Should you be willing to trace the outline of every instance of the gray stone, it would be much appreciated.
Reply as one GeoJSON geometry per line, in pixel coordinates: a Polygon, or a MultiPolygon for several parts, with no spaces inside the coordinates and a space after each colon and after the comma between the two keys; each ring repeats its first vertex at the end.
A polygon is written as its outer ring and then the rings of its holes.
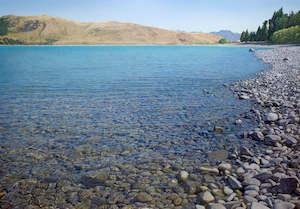
{"type": "Polygon", "coordinates": [[[260,164],[260,160],[256,157],[252,157],[251,159],[253,163],[260,165],[258,164],[260,164]]]}
{"type": "Polygon", "coordinates": [[[246,204],[254,202],[255,202],[259,201],[255,198],[250,196],[245,195],[247,196],[244,196],[244,201],[246,204]]]}
{"type": "Polygon", "coordinates": [[[244,100],[249,100],[250,98],[248,95],[244,94],[240,94],[239,97],[239,99],[244,100]]]}
{"type": "Polygon", "coordinates": [[[213,183],[210,183],[209,186],[212,190],[214,189],[218,189],[219,188],[217,184],[213,183]]]}
{"type": "Polygon", "coordinates": [[[199,170],[205,173],[212,173],[219,174],[219,170],[216,168],[203,167],[199,167],[199,170]]]}
{"type": "Polygon", "coordinates": [[[226,209],[226,208],[223,204],[217,203],[212,203],[214,204],[209,204],[208,208],[211,209],[226,209]]]}
{"type": "Polygon", "coordinates": [[[241,182],[240,184],[240,180],[239,182],[235,177],[231,176],[228,177],[228,182],[232,189],[241,189],[242,187],[241,182]]]}
{"type": "Polygon", "coordinates": [[[244,188],[246,190],[252,190],[259,191],[259,186],[253,185],[249,185],[244,188]]]}
{"type": "Polygon", "coordinates": [[[296,206],[294,204],[287,202],[282,202],[276,201],[278,202],[275,202],[273,209],[292,209],[296,206]]]}
{"type": "Polygon", "coordinates": [[[223,190],[224,194],[228,195],[234,192],[233,191],[233,190],[226,186],[223,188],[223,190]]]}
{"type": "Polygon", "coordinates": [[[267,122],[271,122],[279,120],[278,119],[278,115],[275,113],[270,112],[272,113],[267,113],[265,116],[265,121],[267,122]]]}
{"type": "Polygon", "coordinates": [[[237,174],[240,175],[244,174],[245,172],[245,170],[241,167],[239,167],[236,171],[237,174]]]}
{"type": "Polygon", "coordinates": [[[251,138],[254,140],[259,141],[263,141],[264,137],[263,133],[259,131],[255,131],[251,134],[251,138]]]}
{"type": "Polygon", "coordinates": [[[268,197],[264,195],[260,195],[256,197],[259,201],[265,201],[267,198],[268,197]]]}
{"type": "Polygon", "coordinates": [[[225,160],[228,156],[228,152],[225,150],[221,150],[217,151],[208,153],[208,157],[211,159],[218,161],[220,161],[225,160]]]}
{"type": "Polygon", "coordinates": [[[252,185],[260,186],[261,183],[258,179],[254,178],[246,178],[243,182],[242,184],[245,186],[252,185]]]}
{"type": "Polygon", "coordinates": [[[284,178],[280,180],[280,183],[278,191],[280,193],[290,194],[294,192],[296,189],[298,184],[298,180],[295,178],[284,178]]]}
{"type": "Polygon", "coordinates": [[[253,177],[255,178],[262,182],[266,182],[267,180],[271,179],[275,181],[276,181],[279,179],[271,173],[264,172],[259,174],[258,174],[253,177]]]}
{"type": "Polygon", "coordinates": [[[187,190],[188,194],[192,195],[196,193],[197,191],[197,184],[193,183],[187,185],[187,190]]]}
{"type": "Polygon", "coordinates": [[[99,179],[84,175],[84,176],[81,177],[80,182],[82,184],[88,188],[92,188],[98,186],[100,186],[104,184],[104,182],[100,180],[99,179]]]}
{"type": "Polygon", "coordinates": [[[235,209],[240,206],[241,206],[241,202],[239,201],[231,201],[224,203],[224,205],[226,208],[227,209],[235,209]]]}
{"type": "Polygon", "coordinates": [[[248,164],[250,163],[246,163],[243,165],[246,170],[255,170],[260,169],[260,166],[258,164],[254,163],[248,164]]]}
{"type": "Polygon", "coordinates": [[[264,165],[268,165],[269,163],[269,161],[263,158],[261,158],[260,161],[261,164],[264,165]]]}
{"type": "Polygon", "coordinates": [[[220,170],[230,170],[232,168],[231,164],[223,162],[218,166],[219,171],[220,170]]]}
{"type": "Polygon", "coordinates": [[[208,191],[206,191],[200,194],[200,196],[201,200],[206,203],[209,203],[214,201],[215,199],[213,195],[208,191]]]}
{"type": "Polygon", "coordinates": [[[241,146],[240,149],[240,154],[242,155],[251,156],[252,158],[253,154],[247,147],[243,146],[241,146]]]}
{"type": "Polygon", "coordinates": [[[139,193],[136,197],[136,201],[145,203],[146,202],[150,202],[152,199],[152,197],[148,194],[144,192],[139,193]]]}
{"type": "Polygon", "coordinates": [[[264,144],[267,145],[274,146],[281,141],[281,137],[276,135],[268,135],[266,136],[265,136],[264,140],[264,144]]]}
{"type": "Polygon", "coordinates": [[[293,147],[292,146],[297,144],[298,142],[295,138],[291,137],[288,137],[283,140],[285,140],[285,144],[289,147],[293,147]]]}
{"type": "Polygon", "coordinates": [[[251,209],[270,209],[270,208],[260,203],[254,202],[252,202],[250,206],[250,207],[247,208],[251,209]]]}
{"type": "Polygon", "coordinates": [[[288,201],[292,199],[290,198],[292,198],[290,194],[278,194],[277,197],[282,200],[284,201],[288,201]]]}
{"type": "Polygon", "coordinates": [[[196,209],[205,209],[205,206],[200,205],[196,205],[196,209]]]}
{"type": "Polygon", "coordinates": [[[247,190],[244,192],[244,196],[245,195],[253,197],[256,197],[258,195],[258,191],[254,190],[247,190]]]}
{"type": "Polygon", "coordinates": [[[236,193],[232,193],[228,195],[227,195],[224,200],[227,202],[231,201],[235,198],[233,197],[236,197],[236,193]]]}

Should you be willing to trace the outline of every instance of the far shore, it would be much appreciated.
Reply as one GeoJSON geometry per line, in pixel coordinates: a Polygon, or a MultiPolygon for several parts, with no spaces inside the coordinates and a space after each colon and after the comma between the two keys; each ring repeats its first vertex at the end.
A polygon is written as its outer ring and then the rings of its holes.
{"type": "Polygon", "coordinates": [[[186,45],[182,45],[154,44],[97,44],[93,45],[85,44],[63,45],[17,45],[0,45],[0,47],[15,46],[28,46],[32,47],[33,46],[39,47],[48,46],[46,47],[52,46],[56,47],[60,46],[64,47],[71,46],[69,47],[76,46],[92,46],[90,47],[97,46],[185,46],[208,46],[227,47],[239,47],[258,48],[270,48],[289,47],[300,46],[300,44],[267,44],[249,43],[231,43],[227,44],[200,44],[186,45]]]}

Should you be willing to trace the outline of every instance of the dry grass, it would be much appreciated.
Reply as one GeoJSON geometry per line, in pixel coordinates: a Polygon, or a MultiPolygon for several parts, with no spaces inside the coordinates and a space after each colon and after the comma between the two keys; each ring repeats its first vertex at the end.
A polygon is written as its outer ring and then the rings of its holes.
{"type": "Polygon", "coordinates": [[[149,27],[130,23],[110,22],[96,23],[83,23],[66,20],[61,18],[44,15],[40,16],[6,16],[6,17],[10,23],[9,32],[7,36],[9,38],[22,41],[26,44],[48,44],[63,45],[88,44],[111,45],[118,44],[123,45],[127,44],[140,45],[156,44],[160,45],[195,44],[211,44],[216,43],[222,38],[214,34],[198,33],[187,33],[168,30],[153,27],[149,27]],[[38,22],[34,28],[34,22],[38,22]]]}

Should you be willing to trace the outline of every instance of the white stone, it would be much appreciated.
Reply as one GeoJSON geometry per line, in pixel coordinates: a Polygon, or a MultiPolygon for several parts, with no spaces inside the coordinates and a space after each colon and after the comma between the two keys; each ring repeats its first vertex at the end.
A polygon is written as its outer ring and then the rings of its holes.
{"type": "Polygon", "coordinates": [[[267,113],[265,117],[265,119],[267,122],[271,122],[279,120],[278,119],[278,115],[275,113],[270,112],[272,113],[267,113]]]}
{"type": "Polygon", "coordinates": [[[181,171],[180,173],[180,177],[181,181],[186,182],[188,179],[189,173],[185,171],[181,171]]]}
{"type": "Polygon", "coordinates": [[[242,120],[241,119],[237,119],[235,122],[236,125],[238,125],[242,124],[242,120]]]}
{"type": "Polygon", "coordinates": [[[238,175],[242,175],[246,172],[245,171],[242,167],[239,167],[236,171],[236,172],[238,175]]]}

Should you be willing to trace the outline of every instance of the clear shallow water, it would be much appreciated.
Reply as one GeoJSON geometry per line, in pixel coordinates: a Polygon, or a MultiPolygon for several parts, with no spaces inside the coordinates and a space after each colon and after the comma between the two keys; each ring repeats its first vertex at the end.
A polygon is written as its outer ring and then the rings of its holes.
{"type": "MultiPolygon", "coordinates": [[[[223,149],[228,150],[243,142],[239,136],[241,132],[252,128],[255,124],[245,119],[241,126],[234,125],[234,121],[250,109],[249,102],[236,100],[229,89],[222,85],[240,79],[246,79],[265,67],[249,52],[247,48],[225,47],[171,46],[105,46],[27,47],[0,47],[0,134],[1,150],[0,183],[5,188],[21,179],[32,178],[43,182],[47,177],[65,178],[77,187],[84,190],[90,187],[81,177],[102,169],[111,176],[115,176],[131,186],[124,199],[128,199],[132,188],[132,182],[126,179],[129,171],[136,173],[151,169],[160,170],[170,164],[171,171],[160,177],[160,185],[164,185],[177,174],[178,170],[185,169],[193,173],[193,168],[211,159],[207,159],[207,152],[223,149]],[[225,134],[216,134],[213,129],[217,125],[225,128],[225,134]]],[[[110,194],[119,190],[110,185],[98,184],[109,189],[110,194]]],[[[149,179],[149,186],[158,187],[153,181],[149,179]]],[[[115,185],[122,184],[116,180],[115,185]]],[[[119,206],[126,203],[115,203],[119,206]]],[[[148,173],[145,178],[150,179],[148,173]]]]}

